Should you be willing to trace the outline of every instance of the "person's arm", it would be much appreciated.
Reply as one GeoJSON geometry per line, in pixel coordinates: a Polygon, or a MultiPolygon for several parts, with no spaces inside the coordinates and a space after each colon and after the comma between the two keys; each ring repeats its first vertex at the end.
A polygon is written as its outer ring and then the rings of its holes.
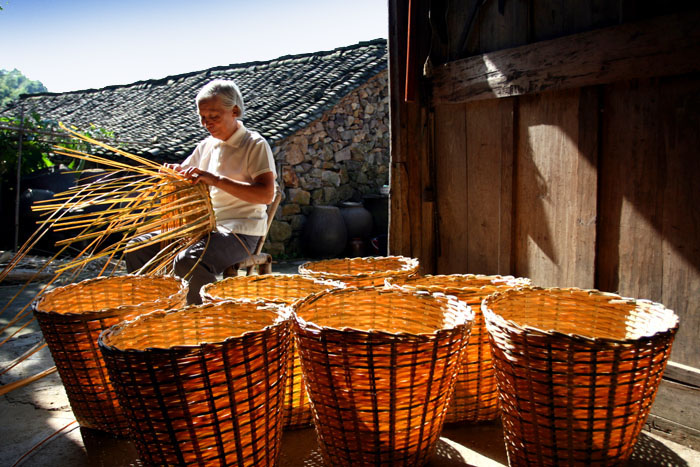
{"type": "Polygon", "coordinates": [[[275,193],[275,178],[273,172],[266,172],[255,177],[252,183],[237,181],[221,175],[217,175],[207,171],[194,167],[182,167],[178,171],[183,174],[186,178],[197,183],[204,183],[222,190],[244,201],[257,204],[269,204],[273,201],[275,193]]]}

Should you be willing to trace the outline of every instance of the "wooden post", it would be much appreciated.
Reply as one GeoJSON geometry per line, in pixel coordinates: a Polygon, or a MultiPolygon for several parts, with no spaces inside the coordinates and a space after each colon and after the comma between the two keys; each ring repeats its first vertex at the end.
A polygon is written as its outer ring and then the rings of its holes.
{"type": "Polygon", "coordinates": [[[16,178],[16,187],[15,210],[14,240],[13,247],[13,251],[17,252],[19,243],[19,227],[20,193],[21,174],[22,156],[22,151],[24,128],[24,109],[23,104],[20,100],[20,126],[18,134],[19,135],[18,144],[16,178]]]}

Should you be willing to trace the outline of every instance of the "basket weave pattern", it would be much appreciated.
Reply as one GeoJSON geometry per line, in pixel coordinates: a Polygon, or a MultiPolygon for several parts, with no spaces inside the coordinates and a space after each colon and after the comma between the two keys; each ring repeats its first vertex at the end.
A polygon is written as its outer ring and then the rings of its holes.
{"type": "Polygon", "coordinates": [[[480,306],[483,299],[496,292],[529,285],[529,279],[505,276],[468,275],[454,274],[455,275],[415,276],[402,281],[387,279],[387,285],[403,287],[410,290],[424,290],[432,293],[439,292],[454,296],[468,304],[474,312],[474,319],[469,340],[463,355],[462,366],[457,379],[453,396],[445,418],[445,423],[453,423],[465,421],[477,422],[493,420],[499,417],[498,394],[492,360],[491,347],[480,306]]]}
{"type": "Polygon", "coordinates": [[[331,259],[304,263],[299,268],[300,274],[325,280],[332,280],[342,282],[349,286],[382,286],[387,278],[405,278],[417,273],[419,266],[418,259],[399,256],[388,256],[386,257],[366,257],[331,259]]]}
{"type": "Polygon", "coordinates": [[[262,303],[225,301],[219,303],[200,305],[169,312],[159,311],[116,326],[102,334],[99,344],[130,424],[132,438],[143,461],[150,465],[274,465],[279,455],[282,432],[282,409],[291,335],[290,309],[262,303]]]}
{"type": "Polygon", "coordinates": [[[199,226],[198,231],[191,231],[187,233],[191,237],[205,234],[216,230],[216,220],[211,201],[208,187],[203,184],[196,184],[183,180],[171,180],[159,187],[159,192],[155,199],[163,205],[178,206],[170,211],[160,213],[165,222],[162,227],[162,231],[174,231],[186,229],[190,226],[199,226]],[[177,203],[185,197],[188,201],[177,203]]]}
{"type": "Polygon", "coordinates": [[[34,304],[33,310],[49,348],[70,402],[74,415],[81,426],[109,432],[119,436],[128,436],[128,424],[119,405],[97,344],[97,339],[102,331],[123,320],[158,309],[165,309],[183,306],[186,300],[186,287],[182,281],[173,277],[120,276],[91,279],[57,288],[47,293],[34,304]]]}
{"type": "Polygon", "coordinates": [[[471,310],[462,302],[450,298],[393,289],[367,288],[337,289],[311,296],[295,305],[295,331],[305,379],[309,393],[321,453],[327,465],[422,465],[428,460],[438,441],[473,316],[471,310]]]}
{"type": "MultiPolygon", "coordinates": [[[[345,286],[338,282],[317,280],[313,278],[290,274],[267,274],[260,275],[232,277],[206,285],[202,290],[202,295],[204,303],[217,302],[230,299],[239,300],[260,300],[273,303],[281,303],[289,305],[314,293],[345,286]]],[[[292,349],[292,356],[289,360],[288,376],[285,394],[284,415],[284,427],[289,429],[309,426],[312,422],[311,410],[303,379],[300,360],[293,338],[292,349]]]]}
{"type": "Polygon", "coordinates": [[[630,455],[650,410],[667,361],[678,324],[677,315],[659,304],[641,300],[634,300],[592,290],[523,288],[497,294],[485,299],[482,308],[493,345],[494,362],[501,403],[505,439],[510,465],[623,464],[630,455]]]}

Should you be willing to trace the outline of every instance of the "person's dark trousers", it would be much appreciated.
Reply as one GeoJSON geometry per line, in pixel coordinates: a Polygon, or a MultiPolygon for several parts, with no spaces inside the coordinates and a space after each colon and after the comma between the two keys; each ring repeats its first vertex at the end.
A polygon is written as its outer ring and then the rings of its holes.
{"type": "MultiPolygon", "coordinates": [[[[173,265],[175,276],[187,278],[189,285],[187,298],[188,304],[200,304],[202,300],[200,294],[201,287],[216,280],[218,275],[222,274],[226,268],[248,257],[255,249],[259,236],[254,236],[239,234],[214,232],[179,254],[174,261],[173,265]]],[[[126,269],[130,273],[138,270],[159,252],[160,244],[146,246],[125,255],[126,269]]],[[[144,241],[154,234],[146,234],[133,240],[130,244],[144,241]]]]}

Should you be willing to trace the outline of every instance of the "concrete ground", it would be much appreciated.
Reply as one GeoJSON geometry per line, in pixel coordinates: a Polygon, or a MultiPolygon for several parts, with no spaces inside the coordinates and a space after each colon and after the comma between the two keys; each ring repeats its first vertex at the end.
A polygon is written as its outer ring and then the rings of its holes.
{"type": "MultiPolygon", "coordinates": [[[[131,442],[92,430],[80,429],[75,422],[70,406],[58,374],[54,374],[0,397],[0,466],[102,466],[109,467],[142,465],[131,442]]],[[[460,424],[445,427],[435,453],[428,466],[506,466],[507,462],[502,429],[499,422],[476,424],[460,424]]],[[[647,432],[642,432],[628,466],[700,466],[700,453],[647,432]]],[[[323,466],[313,428],[285,431],[279,465],[293,467],[323,466]]],[[[5,345],[0,346],[0,369],[10,362],[41,339],[41,335],[34,323],[5,345]]],[[[10,383],[54,365],[48,350],[44,349],[0,377],[0,384],[10,383]]],[[[17,285],[0,283],[0,307],[16,293],[17,285]]],[[[273,273],[295,273],[301,262],[273,264],[273,273]]],[[[15,302],[29,301],[38,290],[30,289],[15,302]]]]}

